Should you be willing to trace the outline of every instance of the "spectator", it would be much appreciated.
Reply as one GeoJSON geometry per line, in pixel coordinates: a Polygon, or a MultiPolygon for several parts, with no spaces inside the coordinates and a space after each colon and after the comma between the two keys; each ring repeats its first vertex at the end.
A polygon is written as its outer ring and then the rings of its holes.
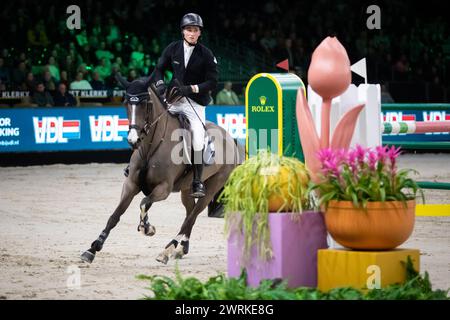
{"type": "Polygon", "coordinates": [[[122,58],[118,56],[118,58],[117,56],[114,63],[119,66],[118,67],[121,73],[126,74],[128,70],[124,64],[122,58]]]}
{"type": "Polygon", "coordinates": [[[88,81],[83,79],[83,74],[82,72],[78,72],[75,80],[70,85],[70,89],[73,90],[92,90],[92,87],[88,81]]]}
{"type": "Polygon", "coordinates": [[[137,73],[135,69],[130,69],[129,71],[127,80],[130,82],[131,82],[137,79],[137,73]]]}
{"type": "Polygon", "coordinates": [[[67,93],[67,88],[65,84],[64,83],[60,83],[58,87],[58,91],[55,93],[54,100],[54,105],[57,106],[76,106],[77,102],[74,96],[68,92],[67,93]]]}
{"type": "Polygon", "coordinates": [[[232,82],[228,81],[224,83],[224,87],[216,96],[216,104],[219,105],[238,105],[241,103],[240,102],[236,94],[232,89],[232,82]]]}
{"type": "Polygon", "coordinates": [[[45,87],[43,82],[38,82],[36,86],[34,93],[33,91],[31,102],[35,104],[40,107],[49,106],[53,106],[54,102],[52,97],[48,91],[46,91],[45,87]]]}
{"type": "Polygon", "coordinates": [[[25,82],[27,71],[25,62],[21,61],[19,63],[17,68],[13,70],[12,76],[12,80],[13,88],[16,89],[20,88],[23,84],[25,82]]]}
{"type": "Polygon", "coordinates": [[[56,61],[54,56],[51,56],[49,59],[47,67],[53,78],[54,79],[58,82],[60,81],[60,72],[58,66],[56,65],[56,61]]]}
{"type": "MultiPolygon", "coordinates": [[[[87,65],[84,63],[83,63],[79,65],[77,69],[77,73],[81,72],[83,75],[83,79],[88,80],[90,79],[90,77],[87,65]]],[[[75,76],[76,78],[76,75],[75,76]]]]}
{"type": "Polygon", "coordinates": [[[154,69],[155,63],[152,63],[152,61],[149,55],[147,55],[144,61],[144,65],[142,69],[142,75],[145,76],[149,76],[152,72],[154,69]]]}
{"type": "Polygon", "coordinates": [[[100,65],[97,66],[94,70],[94,72],[98,74],[100,79],[101,80],[103,81],[105,79],[111,74],[111,70],[110,63],[107,63],[106,60],[107,60],[106,58],[102,58],[100,61],[100,65]]]}
{"type": "Polygon", "coordinates": [[[114,54],[106,48],[106,43],[107,42],[104,41],[100,42],[100,46],[98,50],[96,50],[95,54],[99,62],[100,61],[103,59],[105,59],[107,60],[107,64],[110,65],[112,59],[114,59],[114,54]]]}
{"type": "MultiPolygon", "coordinates": [[[[122,57],[122,59],[125,57],[129,57],[131,53],[130,52],[130,51],[125,48],[124,47],[122,43],[123,42],[117,41],[114,45],[113,57],[117,57],[116,59],[120,57],[122,57]]],[[[128,60],[126,60],[125,63],[128,63],[128,60]]]]}
{"type": "Polygon", "coordinates": [[[32,72],[28,72],[26,76],[26,78],[22,90],[26,91],[30,91],[31,92],[35,89],[36,85],[36,80],[35,82],[34,76],[32,72]]]}
{"type": "Polygon", "coordinates": [[[144,48],[143,44],[138,44],[137,49],[131,53],[130,60],[130,68],[141,69],[144,67],[144,59],[145,55],[144,52],[144,48]]]}
{"type": "Polygon", "coordinates": [[[82,60],[85,64],[90,66],[94,64],[97,60],[90,44],[87,44],[81,48],[81,54],[82,60]]]}
{"type": "Polygon", "coordinates": [[[5,61],[3,57],[0,57],[0,80],[2,80],[4,82],[9,82],[10,80],[10,72],[8,67],[6,66],[5,65],[5,61]]]}
{"type": "Polygon", "coordinates": [[[109,18],[108,20],[108,24],[106,28],[108,33],[106,38],[108,43],[109,44],[110,44],[120,39],[120,31],[113,18],[109,18]]]}
{"type": "Polygon", "coordinates": [[[73,59],[71,55],[67,55],[64,62],[63,61],[62,67],[61,69],[65,70],[65,71],[67,74],[67,79],[73,79],[76,75],[76,63],[73,59]]]}
{"type": "Polygon", "coordinates": [[[118,64],[114,63],[112,66],[112,71],[110,76],[109,76],[105,79],[105,83],[108,89],[119,89],[123,88],[118,84],[116,77],[116,74],[120,72],[120,68],[119,68],[118,64]]]}
{"type": "Polygon", "coordinates": [[[48,68],[46,68],[43,75],[42,81],[44,84],[45,88],[49,91],[53,93],[56,89],[56,86],[55,82],[56,82],[52,76],[48,68]]]}
{"type": "Polygon", "coordinates": [[[106,90],[105,85],[101,78],[98,71],[94,71],[93,76],[93,78],[90,83],[93,90],[106,90]]]}
{"type": "Polygon", "coordinates": [[[66,86],[66,88],[69,87],[68,75],[66,70],[62,70],[60,73],[60,83],[64,83],[66,86]]]}

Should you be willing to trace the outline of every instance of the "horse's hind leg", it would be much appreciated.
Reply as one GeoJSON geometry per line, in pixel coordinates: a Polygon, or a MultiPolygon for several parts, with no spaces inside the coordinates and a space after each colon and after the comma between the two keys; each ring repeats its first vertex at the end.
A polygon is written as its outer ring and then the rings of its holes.
{"type": "Polygon", "coordinates": [[[91,248],[86,251],[81,255],[81,259],[86,262],[90,263],[94,260],[96,252],[101,250],[105,241],[109,235],[110,231],[116,226],[119,221],[121,216],[126,210],[134,197],[139,191],[138,187],[130,181],[126,180],[123,186],[122,190],[121,199],[118,206],[108,220],[107,224],[105,228],[97,239],[91,244],[91,248]]]}
{"type": "Polygon", "coordinates": [[[217,192],[222,188],[230,172],[220,172],[209,178],[205,183],[207,192],[205,197],[200,198],[186,217],[176,238],[167,245],[164,251],[159,254],[156,260],[163,263],[167,263],[169,257],[180,258],[189,252],[189,240],[193,226],[195,223],[197,217],[207,206],[214,197],[217,192]]]}
{"type": "MultiPolygon", "coordinates": [[[[157,260],[158,261],[166,264],[170,256],[175,254],[175,250],[180,242],[181,240],[184,243],[183,235],[179,234],[175,238],[170,241],[165,248],[164,252],[158,255],[157,260]]],[[[190,196],[190,189],[186,190],[181,190],[181,199],[184,206],[186,210],[186,218],[192,212],[195,206],[195,202],[194,198],[190,196]]]]}
{"type": "Polygon", "coordinates": [[[140,222],[137,229],[138,231],[147,236],[152,236],[156,233],[156,228],[148,222],[148,211],[153,203],[159,201],[166,199],[170,193],[169,183],[163,182],[155,187],[151,192],[150,195],[143,198],[140,204],[140,222]]]}

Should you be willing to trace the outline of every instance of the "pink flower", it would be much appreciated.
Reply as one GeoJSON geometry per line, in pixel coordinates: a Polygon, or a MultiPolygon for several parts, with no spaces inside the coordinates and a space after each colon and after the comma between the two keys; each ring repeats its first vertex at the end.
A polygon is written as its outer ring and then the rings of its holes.
{"type": "Polygon", "coordinates": [[[378,157],[378,161],[383,165],[385,165],[386,160],[387,156],[387,147],[385,146],[377,146],[375,149],[378,157]]]}
{"type": "Polygon", "coordinates": [[[322,172],[326,175],[332,175],[338,177],[340,176],[340,171],[338,167],[338,162],[337,164],[336,158],[332,158],[332,159],[324,161],[323,164],[322,168],[322,172]]]}
{"type": "Polygon", "coordinates": [[[360,145],[356,145],[355,150],[354,150],[356,158],[361,165],[364,163],[365,158],[367,150],[360,145]]]}
{"type": "Polygon", "coordinates": [[[387,157],[389,158],[391,167],[391,173],[394,174],[395,174],[396,170],[396,158],[401,154],[400,149],[401,149],[400,147],[396,148],[394,147],[396,146],[391,146],[387,151],[387,157]]]}
{"type": "Polygon", "coordinates": [[[338,40],[334,37],[326,37],[314,51],[311,60],[310,66],[308,72],[308,82],[314,91],[324,98],[324,100],[331,99],[340,95],[347,89],[351,82],[351,77],[350,62],[346,50],[338,40]]]}
{"type": "Polygon", "coordinates": [[[317,152],[317,156],[319,160],[319,161],[323,163],[324,161],[332,158],[333,156],[333,150],[330,148],[324,148],[326,149],[322,149],[317,152]]]}
{"type": "Polygon", "coordinates": [[[335,153],[338,163],[346,162],[348,157],[347,151],[343,148],[339,149],[335,152],[335,153]]]}
{"type": "Polygon", "coordinates": [[[321,149],[318,153],[318,158],[321,163],[322,168],[320,169],[325,176],[329,175],[333,175],[339,177],[340,175],[340,171],[339,167],[343,159],[344,153],[345,155],[345,150],[334,151],[330,148],[321,149]]]}
{"type": "Polygon", "coordinates": [[[351,169],[353,174],[355,174],[357,171],[357,155],[355,150],[352,150],[348,152],[348,158],[347,156],[348,162],[348,163],[351,169]]]}
{"type": "Polygon", "coordinates": [[[369,151],[368,154],[369,154],[368,156],[369,166],[370,170],[375,170],[377,163],[378,159],[379,161],[378,153],[374,151],[369,151]]]}

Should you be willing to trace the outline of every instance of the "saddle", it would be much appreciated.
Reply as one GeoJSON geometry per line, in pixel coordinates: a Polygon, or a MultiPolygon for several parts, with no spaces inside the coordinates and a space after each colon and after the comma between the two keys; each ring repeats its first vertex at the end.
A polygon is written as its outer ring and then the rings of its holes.
{"type": "MultiPolygon", "coordinates": [[[[191,137],[186,135],[191,132],[191,126],[189,121],[187,117],[183,114],[174,114],[168,113],[173,117],[177,117],[181,128],[184,129],[182,138],[183,144],[183,148],[182,152],[183,156],[183,162],[187,164],[192,164],[191,160],[193,152],[192,144],[190,143],[191,137]]],[[[214,161],[215,153],[214,143],[211,137],[209,136],[206,130],[205,141],[205,146],[203,154],[203,158],[205,166],[213,165],[214,161]]],[[[178,101],[183,97],[179,91],[178,87],[172,87],[171,89],[166,91],[165,98],[167,104],[169,105],[174,103],[178,101]]]]}

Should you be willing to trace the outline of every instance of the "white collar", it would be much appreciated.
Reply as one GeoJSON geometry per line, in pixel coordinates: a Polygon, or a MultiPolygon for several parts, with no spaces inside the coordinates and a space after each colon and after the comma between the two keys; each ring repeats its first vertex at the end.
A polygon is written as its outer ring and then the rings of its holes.
{"type": "Polygon", "coordinates": [[[193,51],[195,47],[196,46],[191,46],[184,40],[183,39],[183,44],[185,52],[186,50],[189,51],[193,51]]]}

